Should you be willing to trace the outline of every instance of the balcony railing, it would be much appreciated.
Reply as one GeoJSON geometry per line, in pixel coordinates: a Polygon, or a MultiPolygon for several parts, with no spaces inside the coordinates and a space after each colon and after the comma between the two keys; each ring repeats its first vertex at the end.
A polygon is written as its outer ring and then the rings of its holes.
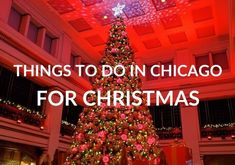
{"type": "Polygon", "coordinates": [[[182,129],[179,127],[174,128],[170,127],[167,128],[163,127],[161,128],[157,128],[157,133],[159,137],[160,140],[175,139],[182,139],[182,129]]]}
{"type": "Polygon", "coordinates": [[[66,121],[64,121],[62,120],[61,124],[61,128],[60,132],[62,136],[66,135],[69,136],[73,136],[74,133],[76,128],[76,125],[70,123],[66,121]]]}
{"type": "Polygon", "coordinates": [[[210,140],[214,137],[222,137],[220,138],[225,139],[227,137],[232,137],[230,138],[235,139],[235,123],[230,123],[226,124],[208,124],[202,127],[201,128],[201,137],[204,138],[208,138],[208,140],[210,140]]]}
{"type": "Polygon", "coordinates": [[[17,121],[18,124],[23,123],[21,122],[42,128],[43,128],[44,122],[46,118],[46,115],[42,113],[29,109],[19,104],[17,104],[9,100],[7,100],[0,98],[0,116],[13,120],[17,121]]]}

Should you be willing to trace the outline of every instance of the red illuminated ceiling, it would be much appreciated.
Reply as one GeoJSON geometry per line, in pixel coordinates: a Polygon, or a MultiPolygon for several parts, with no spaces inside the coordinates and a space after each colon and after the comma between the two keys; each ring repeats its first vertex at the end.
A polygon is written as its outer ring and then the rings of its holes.
{"type": "Polygon", "coordinates": [[[108,34],[109,28],[115,17],[114,17],[112,9],[118,3],[126,5],[121,16],[126,20],[128,34],[133,48],[136,52],[137,56],[157,56],[157,54],[161,49],[175,48],[192,43],[201,41],[210,38],[215,38],[221,36],[226,36],[228,32],[227,4],[225,0],[164,0],[146,0],[65,0],[44,0],[47,4],[49,8],[58,14],[74,28],[74,32],[79,34],[79,35],[84,42],[79,45],[86,51],[91,51],[94,57],[100,58],[104,49],[108,34]]]}

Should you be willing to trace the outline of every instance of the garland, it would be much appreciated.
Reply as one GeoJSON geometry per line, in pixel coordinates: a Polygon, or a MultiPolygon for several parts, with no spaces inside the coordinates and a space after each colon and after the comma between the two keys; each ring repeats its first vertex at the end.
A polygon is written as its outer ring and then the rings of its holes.
{"type": "Polygon", "coordinates": [[[234,127],[235,129],[235,123],[229,123],[225,124],[208,124],[203,126],[203,128],[225,128],[229,127],[233,128],[234,127]]]}
{"type": "Polygon", "coordinates": [[[62,137],[64,135],[73,136],[74,133],[76,129],[76,125],[73,124],[66,121],[62,120],[61,125],[61,132],[60,130],[62,137]]]}
{"type": "Polygon", "coordinates": [[[16,103],[9,100],[4,99],[0,98],[0,108],[2,108],[2,110],[0,112],[0,116],[2,116],[10,119],[17,120],[19,124],[21,121],[26,122],[24,123],[31,124],[37,126],[43,126],[43,124],[46,118],[46,115],[37,111],[32,110],[21,105],[16,103]]]}
{"type": "MultiPolygon", "coordinates": [[[[181,127],[160,127],[162,128],[158,128],[156,129],[158,136],[159,134],[160,139],[168,139],[181,138],[182,136],[182,132],[181,127]]],[[[76,129],[76,125],[72,124],[67,121],[62,120],[61,125],[61,134],[64,135],[73,136],[74,132],[76,129]]]]}
{"type": "Polygon", "coordinates": [[[225,138],[230,136],[233,140],[235,137],[235,123],[228,123],[224,124],[207,124],[201,127],[201,137],[203,138],[207,137],[209,139],[207,140],[212,140],[212,137],[221,137],[222,139],[226,139],[225,138]]]}
{"type": "Polygon", "coordinates": [[[65,126],[71,127],[71,128],[75,130],[76,129],[76,125],[73,124],[66,121],[62,120],[61,124],[65,126]]]}

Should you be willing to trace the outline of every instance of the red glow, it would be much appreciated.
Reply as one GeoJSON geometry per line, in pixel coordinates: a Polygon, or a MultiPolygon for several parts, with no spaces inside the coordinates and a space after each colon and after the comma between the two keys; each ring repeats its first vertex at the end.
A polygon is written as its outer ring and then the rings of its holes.
{"type": "Polygon", "coordinates": [[[122,15],[124,17],[127,27],[128,35],[133,48],[135,49],[136,57],[146,57],[151,58],[156,56],[156,52],[160,54],[167,50],[190,47],[191,43],[204,44],[205,40],[211,39],[228,33],[228,24],[226,10],[226,3],[216,3],[212,0],[205,1],[201,0],[194,1],[184,0],[168,0],[164,2],[160,0],[142,0],[132,4],[135,1],[127,0],[118,0],[110,1],[106,0],[100,1],[91,1],[96,3],[89,3],[89,0],[80,1],[74,0],[49,0],[48,4],[54,12],[59,13],[62,18],[70,23],[74,29],[74,33],[78,32],[79,36],[79,39],[84,40],[80,46],[97,61],[98,61],[103,53],[108,34],[108,31],[114,18],[112,9],[118,3],[126,5],[126,9],[122,15]],[[217,21],[225,21],[221,24],[217,21]],[[155,41],[149,45],[149,41],[155,41]],[[133,9],[132,13],[129,9],[133,9]]]}

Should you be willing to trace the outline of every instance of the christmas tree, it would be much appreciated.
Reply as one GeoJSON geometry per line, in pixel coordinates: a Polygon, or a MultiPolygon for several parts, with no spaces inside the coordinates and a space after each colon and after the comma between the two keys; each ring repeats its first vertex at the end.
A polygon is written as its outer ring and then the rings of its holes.
{"type": "MultiPolygon", "coordinates": [[[[160,154],[160,150],[158,144],[158,137],[154,128],[151,115],[144,101],[142,105],[137,107],[135,106],[122,106],[119,104],[115,106],[107,106],[107,103],[103,102],[101,106],[85,107],[83,112],[81,113],[73,139],[73,142],[68,152],[68,156],[65,165],[96,164],[112,164],[110,165],[123,164],[127,165],[137,160],[142,161],[149,162],[149,164],[159,164],[160,160],[159,156],[160,154]]],[[[94,90],[99,90],[104,96],[109,91],[113,92],[114,90],[129,91],[141,90],[141,79],[138,77],[130,77],[130,66],[135,64],[132,50],[129,44],[126,31],[126,27],[122,18],[118,17],[111,28],[108,41],[106,47],[104,57],[100,60],[100,65],[109,65],[113,67],[117,65],[123,65],[127,71],[125,75],[121,77],[116,77],[114,74],[108,77],[101,77],[101,70],[94,79],[92,85],[94,90]]],[[[97,94],[89,95],[90,101],[95,101],[97,98],[97,94]]],[[[145,100],[144,94],[141,98],[145,100]]]]}

